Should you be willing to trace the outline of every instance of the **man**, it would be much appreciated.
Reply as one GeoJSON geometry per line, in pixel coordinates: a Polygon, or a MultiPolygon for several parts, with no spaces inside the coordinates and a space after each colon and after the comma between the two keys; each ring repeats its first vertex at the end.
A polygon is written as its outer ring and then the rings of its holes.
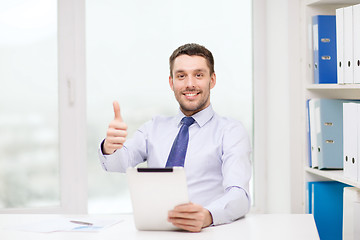
{"type": "Polygon", "coordinates": [[[193,122],[188,128],[188,142],[182,164],[186,172],[190,203],[178,206],[169,212],[168,221],[176,226],[189,231],[198,232],[204,227],[231,222],[243,216],[248,212],[250,207],[249,182],[251,174],[249,137],[244,128],[239,122],[221,117],[214,112],[210,103],[210,90],[216,85],[216,76],[214,70],[214,60],[210,51],[198,44],[186,44],[176,49],[170,57],[170,71],[169,84],[181,109],[176,117],[155,117],[140,128],[131,139],[126,140],[127,128],[121,117],[119,103],[113,102],[115,118],[109,125],[106,138],[102,143],[99,154],[103,168],[107,171],[114,171],[125,172],[127,168],[135,166],[143,161],[147,161],[149,167],[165,167],[169,163],[174,140],[182,126],[182,118],[187,117],[193,117],[193,122]]]}

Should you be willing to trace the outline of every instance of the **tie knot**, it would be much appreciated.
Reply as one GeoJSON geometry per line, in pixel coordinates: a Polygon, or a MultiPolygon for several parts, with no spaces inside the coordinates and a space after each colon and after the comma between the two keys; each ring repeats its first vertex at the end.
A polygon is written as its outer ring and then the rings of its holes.
{"type": "Polygon", "coordinates": [[[194,118],[190,117],[184,117],[181,121],[181,123],[187,126],[189,126],[193,124],[195,120],[194,118]]]}

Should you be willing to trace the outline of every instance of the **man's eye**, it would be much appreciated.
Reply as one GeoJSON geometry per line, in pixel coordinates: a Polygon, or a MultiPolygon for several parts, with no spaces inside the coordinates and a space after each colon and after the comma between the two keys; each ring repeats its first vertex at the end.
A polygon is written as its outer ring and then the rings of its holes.
{"type": "Polygon", "coordinates": [[[181,74],[177,76],[177,78],[182,79],[186,78],[185,77],[185,75],[181,74]]]}
{"type": "Polygon", "coordinates": [[[195,75],[197,76],[195,77],[199,78],[203,77],[203,74],[201,73],[199,73],[195,75]]]}

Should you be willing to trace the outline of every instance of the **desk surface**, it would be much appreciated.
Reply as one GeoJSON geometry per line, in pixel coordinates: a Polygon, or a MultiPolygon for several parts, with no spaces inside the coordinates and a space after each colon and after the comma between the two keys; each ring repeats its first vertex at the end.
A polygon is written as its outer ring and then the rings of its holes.
{"type": "MultiPolygon", "coordinates": [[[[306,214],[251,214],[239,220],[232,223],[219,226],[205,228],[199,233],[195,233],[176,231],[136,231],[133,221],[132,215],[108,215],[105,217],[123,219],[120,223],[95,233],[69,232],[38,233],[10,230],[5,227],[16,225],[33,223],[35,221],[45,220],[58,215],[40,214],[0,214],[0,239],[13,240],[21,239],[52,240],[64,239],[68,240],[75,239],[80,240],[84,239],[89,240],[105,239],[107,240],[118,239],[135,240],[139,239],[144,240],[166,240],[170,239],[174,240],[178,239],[197,240],[217,240],[234,238],[235,239],[245,239],[249,240],[266,239],[286,240],[290,239],[295,240],[315,240],[319,239],[313,216],[306,214]]],[[[66,217],[77,217],[73,216],[66,215],[66,217]]]]}

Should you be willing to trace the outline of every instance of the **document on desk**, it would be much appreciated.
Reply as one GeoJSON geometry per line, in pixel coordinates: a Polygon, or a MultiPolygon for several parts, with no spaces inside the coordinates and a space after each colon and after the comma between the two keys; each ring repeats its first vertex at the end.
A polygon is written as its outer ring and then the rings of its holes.
{"type": "Polygon", "coordinates": [[[76,217],[72,218],[68,217],[60,217],[58,218],[53,218],[45,220],[38,222],[34,222],[29,224],[13,226],[9,226],[8,229],[21,231],[38,232],[46,233],[55,232],[96,232],[113,225],[123,221],[122,219],[114,219],[116,218],[111,219],[107,218],[91,217],[81,218],[83,217],[76,217]]]}

